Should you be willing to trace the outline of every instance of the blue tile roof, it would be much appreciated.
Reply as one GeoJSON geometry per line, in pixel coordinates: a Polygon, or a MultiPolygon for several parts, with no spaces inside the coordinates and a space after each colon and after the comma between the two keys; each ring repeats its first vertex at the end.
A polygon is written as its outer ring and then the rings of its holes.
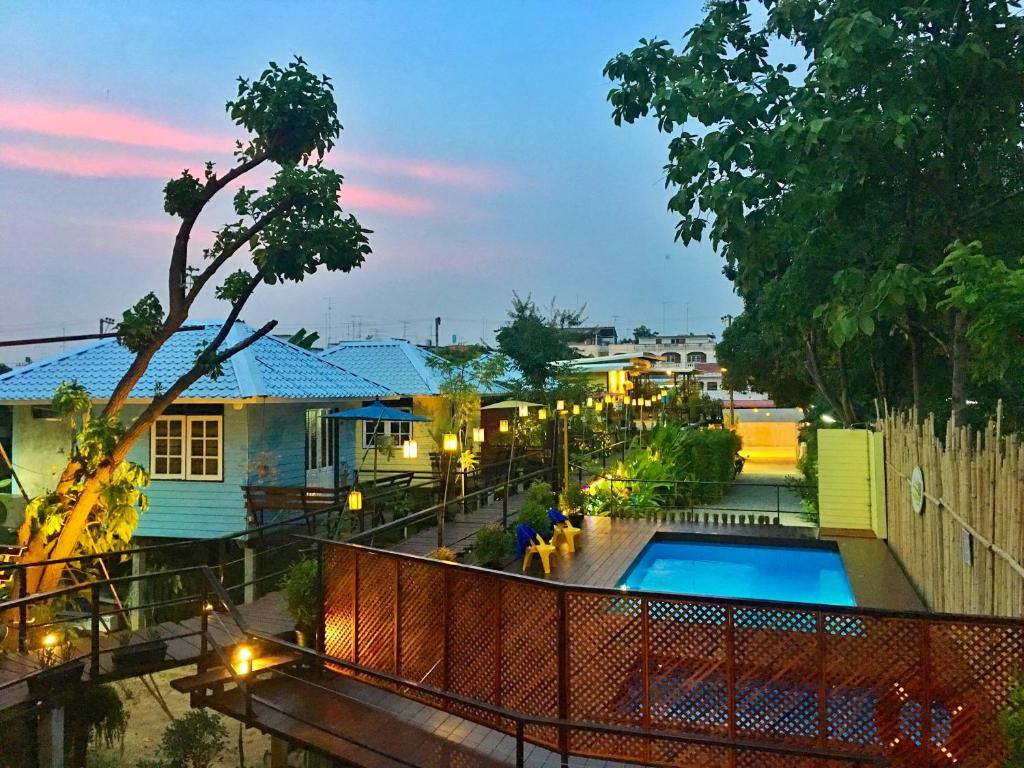
{"type": "MultiPolygon", "coordinates": [[[[203,377],[185,391],[181,398],[224,400],[263,397],[303,400],[334,398],[358,398],[395,396],[395,392],[316,354],[272,336],[265,336],[227,361],[220,378],[203,377]]],[[[95,400],[106,400],[135,357],[110,337],[14,370],[0,377],[0,402],[49,401],[56,387],[66,381],[78,380],[95,400]]],[[[201,328],[175,333],[155,355],[146,372],[131,393],[131,399],[149,400],[158,388],[166,388],[192,366],[198,350],[215,336],[224,321],[191,321],[187,324],[201,328]]],[[[238,321],[228,334],[222,349],[236,344],[255,330],[238,321]]]]}
{"type": "MultiPolygon", "coordinates": [[[[383,386],[403,396],[439,394],[443,377],[440,370],[430,364],[429,360],[441,360],[439,356],[402,339],[351,341],[342,342],[320,353],[320,357],[355,373],[377,382],[383,386]]],[[[488,394],[502,394],[507,390],[496,386],[488,394]]]]}

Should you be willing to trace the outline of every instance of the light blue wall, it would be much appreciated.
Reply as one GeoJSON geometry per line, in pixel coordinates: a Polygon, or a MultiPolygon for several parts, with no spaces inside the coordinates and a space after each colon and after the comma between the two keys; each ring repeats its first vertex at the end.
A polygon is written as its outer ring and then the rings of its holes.
{"type": "MultiPolygon", "coordinates": [[[[246,523],[242,485],[246,484],[248,475],[248,422],[245,410],[235,410],[229,403],[224,408],[224,469],[222,481],[198,481],[152,480],[146,492],[150,502],[150,509],[141,516],[136,535],[141,537],[210,538],[245,529],[246,523]]],[[[128,459],[150,468],[150,441],[148,432],[130,451],[128,459]]],[[[127,406],[122,416],[126,421],[141,412],[143,406],[127,406]]]]}
{"type": "Polygon", "coordinates": [[[305,484],[305,416],[308,405],[301,403],[271,403],[246,406],[249,434],[249,454],[250,458],[249,483],[254,484],[288,486],[305,484]]]}

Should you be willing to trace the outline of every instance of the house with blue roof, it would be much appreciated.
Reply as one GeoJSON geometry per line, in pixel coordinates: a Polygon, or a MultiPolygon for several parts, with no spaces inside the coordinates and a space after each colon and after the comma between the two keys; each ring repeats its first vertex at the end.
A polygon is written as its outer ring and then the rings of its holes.
{"type": "MultiPolygon", "coordinates": [[[[128,457],[148,469],[150,509],[141,517],[137,537],[215,537],[246,528],[246,513],[242,485],[333,485],[335,452],[342,450],[341,470],[355,453],[354,435],[342,440],[328,430],[339,429],[321,417],[333,410],[354,407],[375,398],[394,398],[398,393],[363,373],[374,369],[373,363],[354,371],[346,368],[338,357],[321,356],[268,335],[229,359],[218,378],[204,377],[187,389],[155,424],[148,437],[137,442],[128,457]]],[[[0,375],[0,408],[8,409],[12,425],[12,462],[30,496],[54,487],[72,433],[50,408],[51,396],[61,383],[74,380],[85,387],[98,405],[104,403],[135,356],[110,337],[0,375]]],[[[198,321],[175,334],[154,357],[120,416],[126,421],[136,416],[160,389],[168,386],[193,365],[197,351],[211,340],[224,321],[198,321]]],[[[224,346],[232,346],[254,332],[252,328],[238,321],[230,331],[224,346]]],[[[393,368],[386,354],[381,370],[393,368]]]]}
{"type": "MultiPolygon", "coordinates": [[[[440,356],[403,339],[373,339],[341,342],[321,352],[319,357],[354,374],[370,378],[397,395],[398,399],[389,401],[388,405],[430,419],[430,422],[387,422],[377,425],[369,421],[357,426],[356,453],[351,459],[360,471],[368,470],[373,464],[372,450],[374,430],[391,438],[392,446],[398,447],[408,440],[415,440],[418,447],[417,459],[404,458],[400,449],[389,455],[378,453],[377,459],[380,469],[400,471],[431,471],[430,452],[437,453],[440,436],[449,424],[451,414],[448,403],[442,396],[443,372],[437,366],[440,356]]],[[[483,398],[504,396],[508,391],[498,384],[484,389],[483,398]]],[[[479,426],[479,403],[476,417],[470,427],[479,426]]]]}

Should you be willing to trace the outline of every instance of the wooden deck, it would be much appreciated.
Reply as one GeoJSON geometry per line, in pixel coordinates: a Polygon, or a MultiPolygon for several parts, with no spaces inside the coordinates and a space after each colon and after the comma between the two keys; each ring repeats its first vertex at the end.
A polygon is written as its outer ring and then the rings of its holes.
{"type": "MultiPolygon", "coordinates": [[[[166,622],[152,628],[168,645],[167,654],[163,662],[144,669],[127,671],[115,669],[110,651],[120,646],[124,633],[100,636],[99,674],[95,679],[102,681],[110,681],[195,663],[199,656],[201,619],[197,616],[176,622],[166,622]]],[[[0,701],[0,711],[31,702],[28,687],[23,679],[41,669],[36,653],[5,653],[0,656],[0,701]]],[[[272,635],[294,630],[294,624],[287,612],[278,593],[271,593],[251,603],[239,606],[239,610],[245,621],[253,628],[272,635]]],[[[209,619],[209,629],[212,640],[222,646],[229,646],[242,641],[245,635],[226,612],[214,612],[209,619]]],[[[84,636],[76,642],[76,656],[85,660],[86,667],[83,680],[91,680],[89,665],[90,639],[84,636]]],[[[147,642],[151,629],[130,634],[129,645],[147,642]]]]}
{"type": "MultiPolygon", "coordinates": [[[[815,538],[814,528],[770,525],[711,524],[600,517],[586,517],[576,541],[576,552],[571,555],[561,552],[554,558],[551,575],[544,576],[539,560],[535,558],[528,575],[565,583],[604,587],[617,587],[629,567],[657,532],[697,534],[784,540],[815,538]]],[[[837,543],[858,607],[905,611],[925,611],[925,606],[883,540],[849,537],[822,537],[837,543]]],[[[521,572],[521,562],[516,561],[504,570],[515,573],[521,572]]]]}
{"type": "MultiPolygon", "coordinates": [[[[503,502],[499,499],[465,513],[460,510],[455,513],[454,519],[445,522],[443,537],[444,545],[457,553],[468,548],[472,543],[476,533],[488,525],[501,522],[503,517],[503,502]]],[[[386,548],[401,553],[425,556],[437,547],[437,534],[436,527],[430,527],[386,548]]],[[[514,522],[525,498],[525,492],[509,497],[507,520],[514,522]]]]}

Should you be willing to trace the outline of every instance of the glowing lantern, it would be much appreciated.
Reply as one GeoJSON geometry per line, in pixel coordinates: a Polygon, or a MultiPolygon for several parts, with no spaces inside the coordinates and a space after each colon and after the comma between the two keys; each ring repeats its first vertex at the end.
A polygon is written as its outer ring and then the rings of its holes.
{"type": "Polygon", "coordinates": [[[606,404],[610,404],[613,402],[613,398],[610,394],[604,396],[604,403],[606,404]]]}
{"type": "Polygon", "coordinates": [[[644,402],[644,407],[651,407],[652,403],[653,402],[649,399],[645,399],[644,402]]]}
{"type": "Polygon", "coordinates": [[[473,441],[476,443],[483,443],[485,440],[485,431],[483,427],[478,427],[473,429],[473,441]]]}
{"type": "Polygon", "coordinates": [[[246,675],[251,671],[252,667],[253,651],[248,645],[241,645],[236,651],[234,657],[234,665],[236,673],[240,675],[246,675]]]}
{"type": "Polygon", "coordinates": [[[579,404],[574,404],[572,407],[572,414],[575,415],[580,415],[581,413],[581,408],[579,404]]]}
{"type": "Polygon", "coordinates": [[[363,507],[363,499],[361,491],[354,489],[349,492],[347,500],[348,500],[348,506],[351,511],[360,511],[363,507]]]}
{"type": "Polygon", "coordinates": [[[602,413],[604,404],[600,401],[595,403],[594,408],[595,412],[598,413],[602,413]]]}
{"type": "Polygon", "coordinates": [[[529,415],[529,406],[525,405],[520,405],[518,409],[518,413],[519,417],[524,418],[529,415]]]}
{"type": "Polygon", "coordinates": [[[593,407],[594,403],[594,398],[592,397],[587,397],[586,400],[586,405],[588,408],[593,407]]]}
{"type": "Polygon", "coordinates": [[[547,409],[542,407],[538,411],[538,419],[542,421],[547,419],[547,409]]]}
{"type": "Polygon", "coordinates": [[[499,421],[499,432],[504,434],[509,432],[509,421],[504,419],[499,421]]]}
{"type": "Polygon", "coordinates": [[[418,443],[414,440],[408,440],[403,443],[403,457],[407,459],[413,459],[418,457],[418,443]]]}
{"type": "Polygon", "coordinates": [[[558,400],[556,403],[556,410],[560,412],[564,411],[565,409],[565,401],[563,400],[558,400]]]}
{"type": "Polygon", "coordinates": [[[445,433],[443,437],[443,450],[447,452],[454,452],[458,450],[458,439],[456,434],[452,433],[445,433]]]}

